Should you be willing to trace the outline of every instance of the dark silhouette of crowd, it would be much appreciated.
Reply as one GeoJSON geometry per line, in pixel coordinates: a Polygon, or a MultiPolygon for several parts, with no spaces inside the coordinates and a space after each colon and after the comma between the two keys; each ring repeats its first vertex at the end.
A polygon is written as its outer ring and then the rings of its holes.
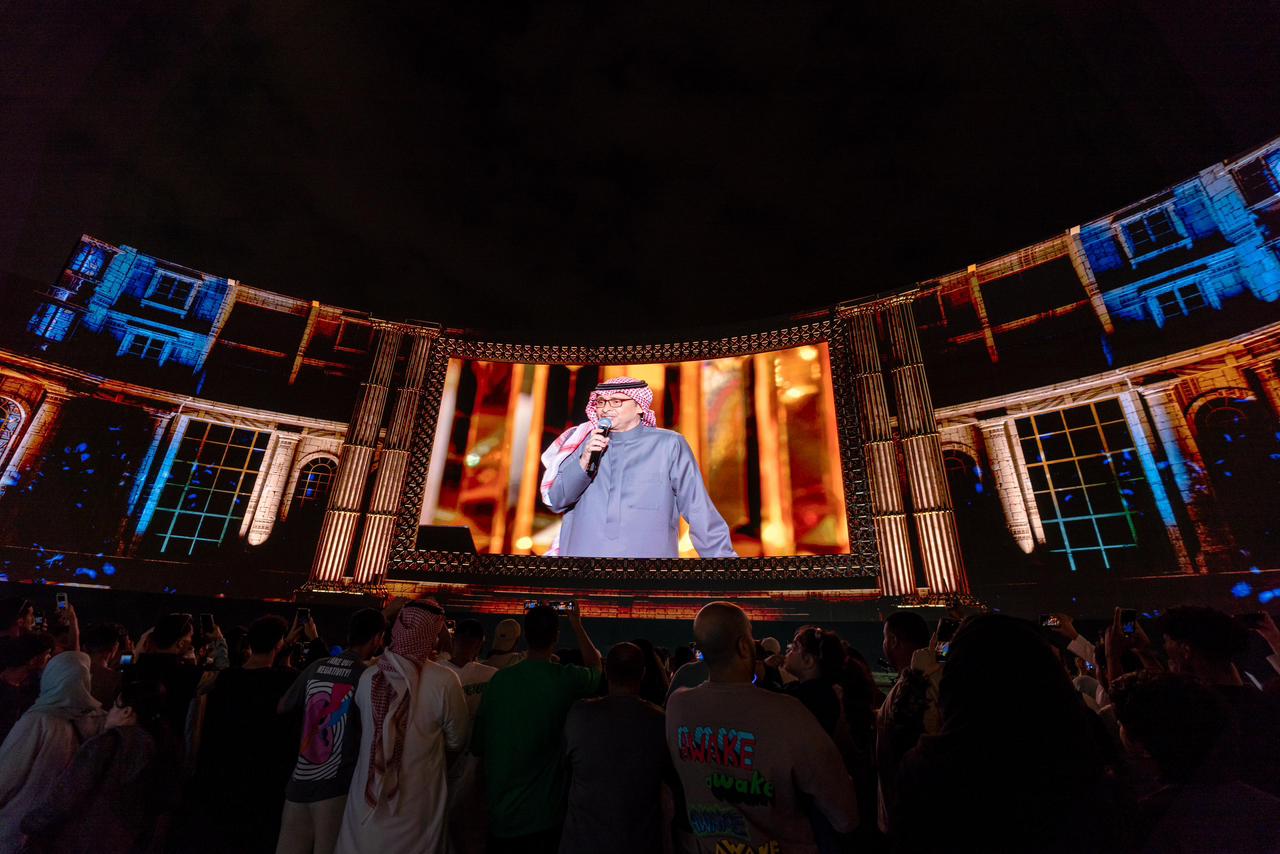
{"type": "Polygon", "coordinates": [[[707,852],[1280,852],[1280,633],[1271,617],[1188,605],[1140,616],[1121,608],[1091,631],[1065,613],[1034,620],[953,607],[931,621],[920,608],[885,613],[878,669],[831,629],[808,624],[786,641],[758,636],[747,613],[731,602],[709,602],[692,623],[692,643],[669,650],[641,638],[597,649],[573,603],[533,606],[498,625],[491,640],[477,619],[456,620],[434,599],[401,600],[348,614],[345,644],[330,645],[305,607],[288,619],[269,613],[225,631],[210,614],[163,613],[137,639],[103,613],[83,629],[74,606],[60,595],[47,623],[28,599],[0,599],[0,852],[451,852],[707,852]]]}

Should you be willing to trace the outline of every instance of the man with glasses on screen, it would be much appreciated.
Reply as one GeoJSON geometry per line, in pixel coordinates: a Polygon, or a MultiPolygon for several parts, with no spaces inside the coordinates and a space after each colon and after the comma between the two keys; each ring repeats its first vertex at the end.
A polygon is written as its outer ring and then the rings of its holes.
{"type": "Polygon", "coordinates": [[[688,442],[679,433],[657,428],[652,406],[653,392],[644,381],[623,377],[600,383],[591,394],[585,411],[589,420],[563,433],[541,457],[546,468],[540,489],[545,504],[564,517],[556,542],[547,555],[631,558],[678,558],[679,519],[688,521],[692,543],[701,558],[735,557],[728,526],[710,499],[688,442]],[[590,475],[592,453],[600,452],[598,471],[590,475]],[[598,422],[607,416],[612,426],[606,433],[598,422]]]}

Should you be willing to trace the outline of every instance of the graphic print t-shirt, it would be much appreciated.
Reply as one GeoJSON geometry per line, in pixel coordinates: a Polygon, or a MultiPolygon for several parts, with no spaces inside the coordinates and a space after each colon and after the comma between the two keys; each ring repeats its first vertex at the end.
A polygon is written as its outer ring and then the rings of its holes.
{"type": "Polygon", "coordinates": [[[301,673],[284,698],[284,704],[289,710],[301,707],[303,714],[302,735],[297,760],[286,789],[286,799],[302,804],[347,795],[358,757],[360,718],[353,708],[356,688],[366,666],[356,653],[349,651],[337,656],[318,660],[301,673]]]}
{"type": "Polygon", "coordinates": [[[857,807],[853,787],[835,743],[806,708],[795,698],[761,689],[750,684],[707,682],[700,686],[675,692],[667,703],[665,732],[667,747],[683,786],[689,822],[695,841],[692,849],[702,854],[726,854],[730,852],[813,854],[818,852],[807,811],[811,808],[821,812],[836,831],[845,833],[857,825],[857,807]]]}

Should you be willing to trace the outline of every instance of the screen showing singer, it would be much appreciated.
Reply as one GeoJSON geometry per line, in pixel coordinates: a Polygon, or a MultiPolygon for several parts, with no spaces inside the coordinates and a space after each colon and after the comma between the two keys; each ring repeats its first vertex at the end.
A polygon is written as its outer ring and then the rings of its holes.
{"type": "Polygon", "coordinates": [[[709,496],[689,443],[677,432],[656,427],[652,391],[645,381],[626,376],[602,382],[592,390],[585,411],[587,420],[563,432],[542,455],[543,475],[539,490],[545,506],[564,517],[558,535],[547,556],[677,558],[681,518],[685,519],[696,554],[703,558],[736,557],[728,527],[709,496]]]}
{"type": "Polygon", "coordinates": [[[849,553],[839,442],[827,349],[822,343],[750,355],[666,363],[600,364],[530,364],[451,358],[443,384],[419,520],[424,540],[455,542],[462,527],[478,552],[489,554],[592,557],[763,557],[849,553]],[[597,453],[595,475],[588,472],[597,453]]]}

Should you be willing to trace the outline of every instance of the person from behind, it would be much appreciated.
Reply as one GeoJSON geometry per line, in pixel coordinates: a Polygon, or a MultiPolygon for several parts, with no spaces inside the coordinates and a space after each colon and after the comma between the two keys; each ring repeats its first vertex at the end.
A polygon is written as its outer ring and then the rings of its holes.
{"type": "Polygon", "coordinates": [[[445,623],[444,610],[432,599],[407,602],[393,618],[390,646],[361,676],[354,700],[360,713],[360,750],[335,851],[345,854],[395,854],[443,850],[446,826],[446,752],[457,753],[467,743],[469,719],[462,687],[454,670],[431,659],[445,623]]]}
{"type": "Polygon", "coordinates": [[[1238,735],[1231,708],[1221,694],[1187,675],[1146,673],[1125,675],[1113,686],[1112,699],[1123,745],[1133,754],[1153,759],[1157,767],[1162,788],[1139,801],[1134,846],[1145,852],[1198,852],[1202,851],[1269,852],[1280,851],[1280,800],[1238,779],[1238,735]]]}
{"type": "Polygon", "coordinates": [[[908,852],[954,852],[960,828],[973,829],[975,846],[985,851],[1079,852],[1115,850],[1115,814],[1107,776],[1108,742],[1096,716],[1085,707],[1053,652],[1033,624],[998,614],[987,614],[967,619],[954,636],[940,684],[941,727],[936,735],[927,735],[903,758],[898,772],[896,801],[890,805],[889,826],[896,850],[908,852]],[[1080,815],[1090,815],[1090,822],[1079,822],[1080,815]]]}
{"type": "Polygon", "coordinates": [[[33,631],[35,624],[35,609],[30,601],[17,597],[6,597],[0,600],[0,637],[9,637],[16,638],[33,631]]]}
{"type": "Polygon", "coordinates": [[[525,660],[498,672],[489,682],[477,719],[471,750],[482,758],[489,813],[489,853],[516,852],[532,854],[557,851],[567,795],[567,782],[561,762],[565,721],[572,703],[599,691],[601,658],[583,626],[575,604],[568,615],[584,665],[564,665],[552,660],[559,634],[559,615],[553,607],[537,606],[525,611],[524,631],[529,649],[525,660]]]}
{"type": "Polygon", "coordinates": [[[50,793],[22,819],[21,828],[27,835],[31,851],[64,854],[126,854],[163,849],[169,815],[176,805],[178,770],[176,743],[168,727],[164,711],[163,686],[157,682],[134,682],[124,687],[107,712],[103,733],[85,741],[50,793]]]}
{"type": "Polygon", "coordinates": [[[483,663],[498,670],[511,666],[523,660],[526,654],[519,652],[516,648],[522,633],[520,622],[514,619],[508,618],[499,622],[496,628],[493,643],[489,657],[485,659],[483,663]]]}
{"type": "Polygon", "coordinates": [[[705,684],[672,693],[668,701],[665,732],[668,751],[682,783],[691,837],[684,841],[684,850],[702,852],[775,850],[808,854],[819,851],[806,809],[810,803],[838,834],[852,832],[859,823],[854,787],[833,740],[796,698],[754,687],[755,647],[749,618],[739,607],[728,602],[713,602],[698,612],[693,632],[710,674],[705,684]]]}
{"type": "Polygon", "coordinates": [[[187,743],[189,713],[204,671],[186,658],[194,641],[194,624],[190,614],[172,613],[160,618],[149,632],[145,643],[140,643],[141,650],[124,676],[125,681],[157,681],[165,686],[165,716],[171,729],[182,745],[187,743]]]}
{"type": "Polygon", "coordinates": [[[565,753],[570,775],[568,806],[559,848],[560,854],[588,854],[600,850],[601,840],[609,839],[611,852],[645,854],[663,850],[662,783],[672,775],[664,743],[664,715],[661,708],[642,698],[650,657],[636,644],[624,642],[612,647],[605,661],[608,697],[579,700],[570,710],[565,727],[565,753]]]}
{"type": "Polygon", "coordinates": [[[1168,609],[1158,623],[1164,636],[1164,647],[1170,672],[1192,675],[1219,693],[1232,709],[1241,742],[1239,773],[1242,781],[1280,797],[1280,701],[1243,680],[1235,663],[1248,649],[1248,630],[1230,615],[1212,608],[1200,606],[1181,606],[1168,609]]]}
{"type": "Polygon", "coordinates": [[[16,637],[8,636],[0,637],[0,743],[5,738],[24,712],[34,704],[40,692],[40,676],[51,657],[53,645],[51,639],[43,634],[27,633],[16,637]]]}
{"type": "Polygon", "coordinates": [[[186,842],[195,850],[228,851],[273,851],[278,838],[285,790],[297,753],[296,717],[278,715],[278,704],[295,680],[296,672],[275,666],[277,658],[285,646],[288,624],[280,616],[268,615],[255,620],[248,629],[250,656],[243,666],[219,671],[207,691],[196,760],[196,791],[200,794],[187,813],[193,837],[186,842]],[[236,815],[237,821],[223,821],[219,817],[236,815]]]}
{"type": "Polygon", "coordinates": [[[879,786],[877,818],[880,832],[888,833],[889,813],[896,799],[896,783],[899,764],[908,751],[914,747],[922,736],[936,734],[940,727],[938,696],[942,670],[933,651],[929,649],[930,633],[924,618],[916,611],[898,611],[889,615],[883,622],[882,652],[891,669],[898,673],[898,678],[881,704],[876,723],[876,763],[879,786]]]}
{"type": "Polygon", "coordinates": [[[783,680],[784,691],[802,702],[828,734],[834,734],[841,715],[841,701],[836,687],[843,670],[845,656],[844,647],[837,633],[814,626],[804,626],[795,633],[782,662],[783,670],[792,678],[783,680]]]}
{"type": "MultiPolygon", "coordinates": [[[[483,851],[487,825],[485,797],[482,784],[480,759],[470,751],[469,746],[449,765],[447,777],[449,822],[448,841],[451,854],[469,854],[483,851]]],[[[469,619],[458,622],[452,639],[452,648],[447,664],[459,678],[465,696],[470,720],[473,726],[480,708],[484,690],[498,669],[479,662],[477,658],[485,642],[485,631],[478,620],[469,619]]]]}
{"type": "Polygon", "coordinates": [[[108,710],[113,704],[121,686],[121,675],[118,669],[119,661],[119,630],[115,624],[95,624],[86,630],[81,639],[81,649],[89,655],[91,663],[91,690],[94,696],[108,710]]]}
{"type": "Polygon", "coordinates": [[[25,835],[19,827],[26,814],[53,794],[63,771],[72,761],[81,744],[101,731],[106,716],[90,691],[89,657],[82,652],[68,651],[53,657],[42,672],[40,695],[33,706],[24,713],[0,746],[0,854],[11,854],[22,850],[25,835]]]}
{"type": "Polygon", "coordinates": [[[360,738],[359,715],[353,703],[361,675],[382,646],[386,620],[380,610],[365,608],[354,613],[348,625],[347,647],[340,655],[319,659],[302,671],[279,702],[276,710],[283,715],[302,713],[302,733],[294,767],[285,789],[285,799],[276,854],[330,854],[335,847],[358,757],[360,738]]]}

